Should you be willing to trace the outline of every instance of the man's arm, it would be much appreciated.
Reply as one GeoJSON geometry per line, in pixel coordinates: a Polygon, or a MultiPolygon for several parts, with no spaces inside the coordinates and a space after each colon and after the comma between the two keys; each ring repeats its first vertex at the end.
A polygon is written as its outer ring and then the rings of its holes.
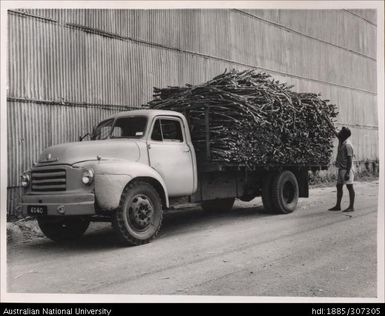
{"type": "Polygon", "coordinates": [[[347,154],[347,164],[345,177],[345,181],[348,181],[350,177],[350,172],[352,167],[353,153],[353,148],[349,144],[346,146],[347,154]]]}

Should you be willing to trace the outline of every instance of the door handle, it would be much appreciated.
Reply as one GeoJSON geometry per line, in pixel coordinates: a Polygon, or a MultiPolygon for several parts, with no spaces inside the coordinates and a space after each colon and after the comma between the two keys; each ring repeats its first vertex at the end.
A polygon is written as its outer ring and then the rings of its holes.
{"type": "Polygon", "coordinates": [[[183,152],[189,152],[190,150],[191,149],[187,146],[183,148],[183,152]]]}
{"type": "Polygon", "coordinates": [[[147,148],[150,149],[151,149],[151,145],[149,144],[147,144],[147,148]]]}

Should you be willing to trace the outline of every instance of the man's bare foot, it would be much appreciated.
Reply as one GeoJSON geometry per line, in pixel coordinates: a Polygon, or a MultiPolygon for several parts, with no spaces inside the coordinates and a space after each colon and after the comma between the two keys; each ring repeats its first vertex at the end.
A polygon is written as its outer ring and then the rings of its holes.
{"type": "Polygon", "coordinates": [[[336,206],[334,206],[334,207],[327,210],[332,211],[339,211],[342,209],[340,207],[336,206]]]}
{"type": "Polygon", "coordinates": [[[352,207],[348,207],[347,209],[343,210],[343,212],[354,212],[354,208],[352,207]]]}

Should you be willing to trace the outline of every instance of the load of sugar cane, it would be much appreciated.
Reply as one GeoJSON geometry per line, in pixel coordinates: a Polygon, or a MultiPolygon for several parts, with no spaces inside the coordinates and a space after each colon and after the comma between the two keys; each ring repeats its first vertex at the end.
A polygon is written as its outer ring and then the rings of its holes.
{"type": "Polygon", "coordinates": [[[224,73],[203,84],[178,87],[154,88],[154,99],[145,106],[155,109],[164,109],[177,111],[186,115],[189,122],[193,142],[198,158],[213,161],[241,164],[248,166],[277,165],[328,165],[332,151],[334,134],[333,123],[337,113],[336,106],[314,93],[297,93],[293,91],[291,86],[273,79],[270,75],[253,70],[241,71],[232,70],[224,73]]]}

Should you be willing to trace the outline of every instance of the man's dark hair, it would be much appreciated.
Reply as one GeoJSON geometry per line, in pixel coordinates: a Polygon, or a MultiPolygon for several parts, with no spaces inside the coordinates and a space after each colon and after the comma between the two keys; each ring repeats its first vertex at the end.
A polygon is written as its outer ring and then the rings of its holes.
{"type": "Polygon", "coordinates": [[[341,128],[346,132],[344,133],[346,137],[347,138],[351,136],[351,130],[349,128],[345,127],[341,128]]]}
{"type": "Polygon", "coordinates": [[[342,128],[339,133],[339,138],[343,141],[347,139],[351,136],[351,132],[349,128],[345,127],[342,127],[342,128]]]}

